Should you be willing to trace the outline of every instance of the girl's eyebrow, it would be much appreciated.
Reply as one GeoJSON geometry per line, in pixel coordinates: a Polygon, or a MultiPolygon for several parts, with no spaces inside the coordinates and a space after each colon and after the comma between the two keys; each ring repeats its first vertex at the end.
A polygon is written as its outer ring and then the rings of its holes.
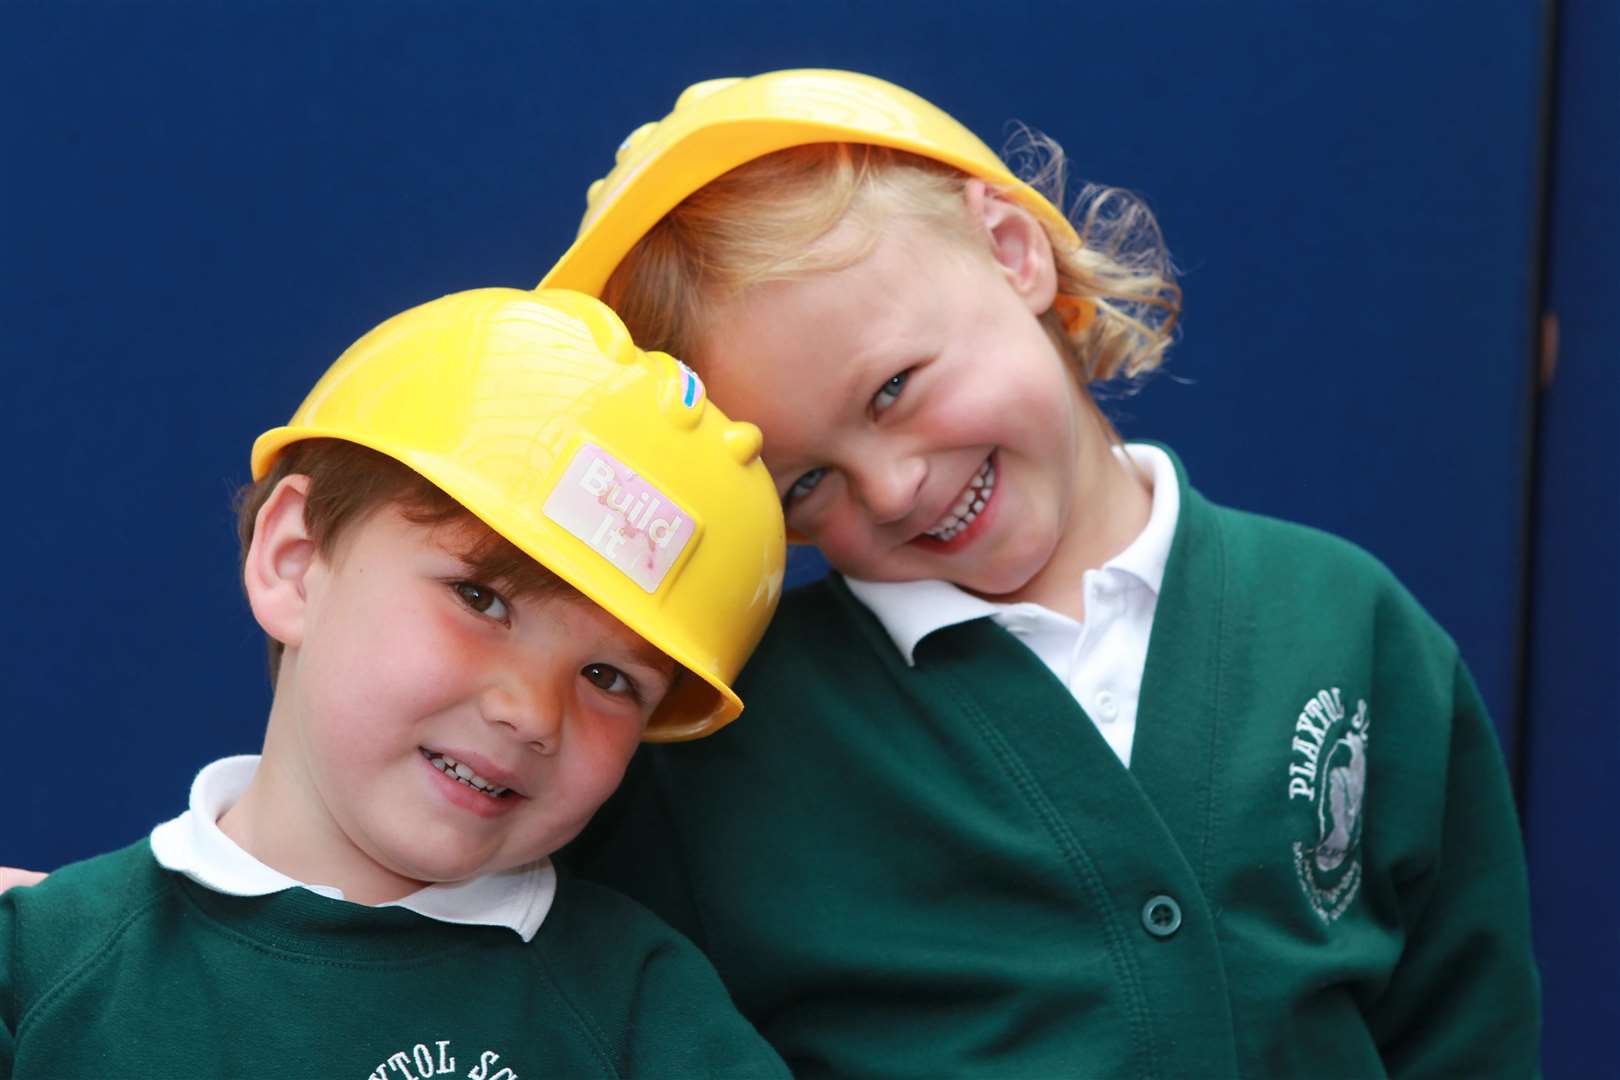
{"type": "Polygon", "coordinates": [[[868,370],[877,363],[870,358],[863,359],[851,357],[849,362],[843,365],[841,377],[836,384],[834,392],[841,401],[858,397],[863,399],[867,396],[864,385],[871,377],[868,370]]]}

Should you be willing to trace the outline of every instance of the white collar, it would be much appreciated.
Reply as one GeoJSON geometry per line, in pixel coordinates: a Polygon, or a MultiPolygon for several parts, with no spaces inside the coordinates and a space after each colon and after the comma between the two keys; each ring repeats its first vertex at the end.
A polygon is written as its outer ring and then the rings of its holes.
{"type": "MultiPolygon", "coordinates": [[[[150,845],[157,862],[166,869],[186,875],[204,887],[230,896],[260,896],[299,886],[331,899],[343,900],[343,893],[337,887],[299,882],[260,862],[229,838],[216,823],[246,789],[258,765],[259,755],[242,755],[218,760],[202,768],[191,787],[188,811],[156,827],[150,835],[150,845]]],[[[500,926],[513,930],[526,942],[534,937],[549,910],[555,895],[556,873],[548,857],[526,865],[457,882],[434,884],[378,907],[401,907],[438,921],[455,924],[500,926]]]]}
{"type": "MultiPolygon", "coordinates": [[[[850,590],[879,620],[909,665],[914,663],[915,648],[925,636],[943,628],[982,617],[994,617],[1032,610],[1048,612],[1043,606],[1030,603],[994,603],[968,593],[948,581],[936,580],[877,582],[845,578],[850,590]]],[[[1179,516],[1179,488],[1174,462],[1162,448],[1133,442],[1114,452],[1148,473],[1152,487],[1150,518],[1140,534],[1123,550],[1108,561],[1099,569],[1123,571],[1142,582],[1156,597],[1159,592],[1179,516]]]]}

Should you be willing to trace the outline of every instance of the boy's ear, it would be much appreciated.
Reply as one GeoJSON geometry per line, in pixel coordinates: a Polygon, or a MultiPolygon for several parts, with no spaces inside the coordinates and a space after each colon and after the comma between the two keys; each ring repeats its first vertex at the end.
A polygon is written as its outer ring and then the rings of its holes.
{"type": "Polygon", "coordinates": [[[294,474],[283,478],[259,509],[243,568],[244,586],[252,613],[264,632],[287,647],[297,647],[301,642],[307,598],[305,578],[317,558],[317,548],[304,523],[310,481],[307,476],[294,474]]]}
{"type": "Polygon", "coordinates": [[[991,190],[981,179],[969,179],[964,188],[964,202],[971,221],[986,235],[992,257],[1009,283],[1036,316],[1050,309],[1056,294],[1056,269],[1050,240],[1045,230],[1032,214],[991,190]]]}

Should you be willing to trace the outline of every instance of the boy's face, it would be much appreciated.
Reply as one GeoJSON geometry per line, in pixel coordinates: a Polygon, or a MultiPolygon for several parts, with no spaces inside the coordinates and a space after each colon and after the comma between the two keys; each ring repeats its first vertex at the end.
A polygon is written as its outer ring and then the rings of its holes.
{"type": "Polygon", "coordinates": [[[309,842],[330,844],[331,854],[358,881],[378,881],[375,869],[407,882],[453,881],[514,867],[551,852],[573,838],[620,781],[647,721],[673,679],[672,661],[599,608],[565,587],[538,597],[506,596],[498,583],[473,581],[460,554],[483,534],[475,525],[422,526],[386,506],[345,531],[330,559],[314,554],[302,574],[302,610],[285,658],[264,766],[275,768],[309,842]]]}

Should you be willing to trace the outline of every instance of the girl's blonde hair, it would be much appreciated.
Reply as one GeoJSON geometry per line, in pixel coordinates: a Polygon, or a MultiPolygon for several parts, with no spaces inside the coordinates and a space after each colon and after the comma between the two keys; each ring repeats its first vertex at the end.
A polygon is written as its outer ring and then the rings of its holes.
{"type": "MultiPolygon", "coordinates": [[[[855,143],[820,143],[778,151],[735,168],[689,196],[658,223],[613,271],[602,297],[621,317],[640,346],[691,358],[710,307],[757,284],[838,269],[854,263],[874,245],[885,221],[903,214],[973,243],[979,235],[964,209],[963,189],[970,177],[946,165],[905,152],[855,143]],[[860,226],[857,243],[835,246],[815,243],[847,219],[860,226]]],[[[1092,185],[1080,191],[1071,214],[1081,241],[1077,247],[1047,229],[1056,261],[1059,302],[1040,317],[1046,331],[1082,385],[1119,378],[1134,379],[1159,367],[1173,339],[1182,294],[1154,215],[1139,198],[1123,190],[1092,185]],[[1096,311],[1090,320],[1073,317],[1088,301],[1096,311]]],[[[1065,191],[1065,162],[1061,148],[1051,139],[1026,132],[1011,157],[1026,168],[1030,183],[1061,210],[1065,191]]]]}

